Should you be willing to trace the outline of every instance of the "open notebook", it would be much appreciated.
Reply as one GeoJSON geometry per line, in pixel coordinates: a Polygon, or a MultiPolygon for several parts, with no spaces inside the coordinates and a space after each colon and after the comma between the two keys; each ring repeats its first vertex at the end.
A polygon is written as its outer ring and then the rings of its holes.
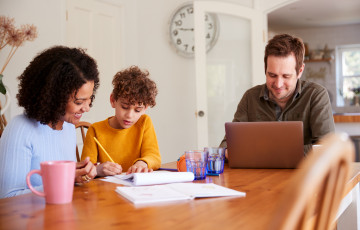
{"type": "Polygon", "coordinates": [[[158,202],[176,201],[183,200],[188,200],[196,198],[213,197],[234,196],[238,196],[243,197],[247,194],[238,191],[221,186],[211,183],[171,183],[173,184],[157,185],[148,186],[132,187],[117,187],[116,192],[135,204],[144,204],[158,202]]]}

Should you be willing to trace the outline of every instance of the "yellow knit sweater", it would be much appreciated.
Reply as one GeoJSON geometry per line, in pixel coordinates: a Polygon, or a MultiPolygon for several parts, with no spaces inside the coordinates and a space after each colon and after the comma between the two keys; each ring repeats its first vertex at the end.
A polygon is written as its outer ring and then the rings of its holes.
{"type": "Polygon", "coordinates": [[[134,125],[127,129],[114,129],[109,124],[109,118],[103,121],[97,122],[90,126],[87,132],[81,157],[82,160],[89,156],[92,163],[98,162],[103,163],[110,160],[96,143],[93,137],[95,136],[114,161],[122,166],[124,172],[136,162],[140,160],[146,162],[149,168],[151,168],[155,170],[159,168],[161,164],[161,158],[155,131],[151,119],[148,115],[144,114],[140,118],[134,125]]]}

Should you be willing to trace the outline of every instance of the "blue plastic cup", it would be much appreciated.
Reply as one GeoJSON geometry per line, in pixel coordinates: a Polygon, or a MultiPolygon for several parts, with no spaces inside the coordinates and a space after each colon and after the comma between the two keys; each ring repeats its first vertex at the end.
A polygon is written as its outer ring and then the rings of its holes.
{"type": "Polygon", "coordinates": [[[208,153],[205,151],[200,150],[197,150],[193,151],[185,151],[185,155],[187,171],[189,172],[193,172],[194,174],[194,179],[197,180],[201,180],[206,178],[206,167],[208,159],[208,153]]]}
{"type": "Polygon", "coordinates": [[[217,147],[206,147],[205,146],[204,151],[208,152],[207,172],[207,173],[212,174],[219,174],[223,173],[224,169],[225,155],[225,148],[217,147]]]}

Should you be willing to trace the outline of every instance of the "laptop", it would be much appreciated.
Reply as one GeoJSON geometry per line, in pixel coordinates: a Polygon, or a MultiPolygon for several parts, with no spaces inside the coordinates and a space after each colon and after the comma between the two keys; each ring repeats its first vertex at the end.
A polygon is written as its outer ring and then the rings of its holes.
{"type": "Polygon", "coordinates": [[[303,125],[302,121],[283,121],[281,122],[273,121],[267,122],[229,122],[225,123],[225,127],[227,144],[229,168],[296,168],[299,163],[304,157],[303,134],[303,125]]]}

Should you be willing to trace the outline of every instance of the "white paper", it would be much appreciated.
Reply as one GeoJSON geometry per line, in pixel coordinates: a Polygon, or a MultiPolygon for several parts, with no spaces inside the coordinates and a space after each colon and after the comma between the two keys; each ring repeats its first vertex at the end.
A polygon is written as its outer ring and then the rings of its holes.
{"type": "Polygon", "coordinates": [[[128,186],[133,186],[131,182],[120,179],[113,176],[107,176],[107,177],[100,179],[100,180],[113,183],[120,184],[128,186]]]}
{"type": "Polygon", "coordinates": [[[143,204],[157,202],[162,202],[180,200],[185,200],[192,199],[192,197],[186,195],[178,192],[165,185],[151,185],[153,186],[133,187],[117,187],[116,190],[118,193],[135,204],[143,204]]]}
{"type": "Polygon", "coordinates": [[[112,176],[109,176],[101,180],[103,180],[104,181],[121,184],[128,186],[136,186],[149,185],[160,184],[171,183],[186,182],[190,182],[194,180],[194,174],[191,172],[169,172],[161,171],[163,172],[141,173],[135,173],[126,175],[124,174],[112,176]]]}
{"type": "Polygon", "coordinates": [[[116,192],[123,196],[135,204],[144,204],[149,203],[170,201],[185,200],[204,197],[213,197],[234,196],[238,196],[242,197],[246,196],[246,193],[234,190],[221,186],[211,183],[171,183],[173,184],[158,185],[135,187],[117,187],[116,192]]]}
{"type": "Polygon", "coordinates": [[[246,196],[246,193],[242,192],[241,192],[211,183],[178,183],[174,184],[169,184],[168,186],[177,191],[187,195],[196,198],[207,197],[211,197],[232,196],[246,196]]]}

